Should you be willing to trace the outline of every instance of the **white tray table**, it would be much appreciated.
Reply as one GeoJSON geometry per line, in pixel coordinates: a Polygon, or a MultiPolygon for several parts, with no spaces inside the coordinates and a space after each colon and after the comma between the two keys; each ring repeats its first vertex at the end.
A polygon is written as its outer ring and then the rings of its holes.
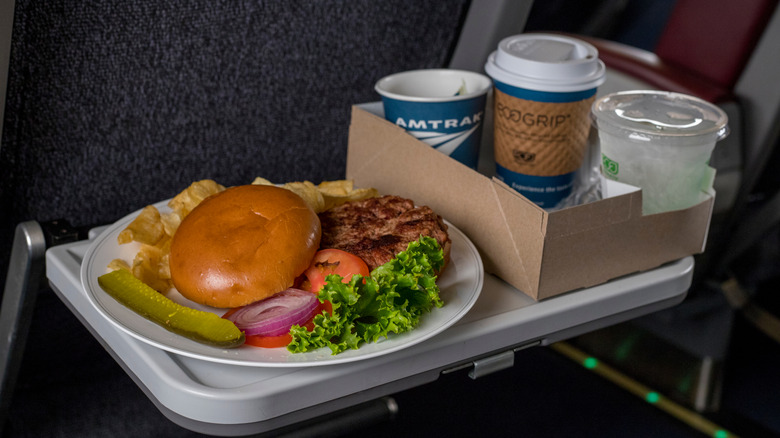
{"type": "Polygon", "coordinates": [[[165,415],[179,425],[203,433],[227,436],[266,432],[434,381],[443,373],[468,367],[472,378],[511,366],[516,352],[528,346],[545,345],[672,306],[684,300],[692,278],[694,262],[691,256],[646,272],[631,275],[594,287],[536,302],[496,277],[488,274],[478,301],[465,317],[452,327],[422,343],[389,355],[338,365],[292,368],[266,368],[219,364],[169,353],[140,341],[115,328],[88,302],[79,277],[81,261],[91,242],[87,240],[50,248],[46,254],[47,277],[55,292],[103,345],[165,415]]]}

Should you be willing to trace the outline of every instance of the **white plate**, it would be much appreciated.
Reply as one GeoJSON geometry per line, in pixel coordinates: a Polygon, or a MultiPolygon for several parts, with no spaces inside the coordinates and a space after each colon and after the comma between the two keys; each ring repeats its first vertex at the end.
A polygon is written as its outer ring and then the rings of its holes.
{"type": "MultiPolygon", "coordinates": [[[[312,352],[292,354],[283,348],[268,349],[245,346],[233,349],[223,349],[202,344],[171,332],[134,312],[118,302],[100,288],[96,278],[107,272],[107,266],[111,260],[118,258],[131,262],[140,247],[135,243],[121,245],[117,244],[117,236],[140,212],[135,212],[118,221],[100,234],[90,246],[83,260],[81,268],[81,280],[87,297],[93,306],[109,321],[121,330],[142,341],[173,353],[213,362],[245,366],[266,367],[296,367],[338,364],[371,358],[391,353],[422,342],[450,327],[463,317],[475,303],[481,291],[484,278],[483,264],[479,254],[471,241],[459,230],[448,223],[450,237],[452,241],[451,261],[444,273],[438,280],[444,305],[423,316],[419,325],[414,330],[387,338],[375,343],[363,344],[359,349],[346,351],[337,355],[332,355],[329,349],[325,348],[312,352]]],[[[225,310],[207,307],[191,302],[174,290],[167,296],[181,304],[221,315],[225,310]]],[[[162,212],[171,211],[164,201],[155,205],[162,212]]]]}

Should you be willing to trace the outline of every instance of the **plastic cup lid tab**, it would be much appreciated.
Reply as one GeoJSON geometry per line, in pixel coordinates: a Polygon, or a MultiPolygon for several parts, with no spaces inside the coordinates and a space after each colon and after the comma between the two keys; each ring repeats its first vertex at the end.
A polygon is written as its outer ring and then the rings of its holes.
{"type": "Polygon", "coordinates": [[[531,90],[554,92],[568,92],[581,91],[596,88],[604,82],[606,69],[604,63],[598,59],[598,50],[592,45],[580,40],[559,35],[530,33],[508,37],[499,42],[497,50],[490,55],[485,67],[486,73],[495,80],[513,86],[531,90]]]}

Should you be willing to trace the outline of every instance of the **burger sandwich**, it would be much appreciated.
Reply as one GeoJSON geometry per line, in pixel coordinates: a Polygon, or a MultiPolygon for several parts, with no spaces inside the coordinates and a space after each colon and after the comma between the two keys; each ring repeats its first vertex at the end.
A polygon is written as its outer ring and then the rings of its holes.
{"type": "Polygon", "coordinates": [[[451,245],[446,224],[433,210],[397,196],[375,196],[328,205],[313,205],[306,196],[302,197],[294,190],[266,184],[253,184],[228,188],[209,195],[184,215],[170,239],[167,257],[171,283],[182,296],[193,302],[216,308],[228,309],[223,317],[232,321],[246,336],[246,344],[264,347],[286,346],[292,352],[303,352],[329,346],[334,354],[414,328],[422,315],[443,304],[435,280],[447,266],[451,245]]]}

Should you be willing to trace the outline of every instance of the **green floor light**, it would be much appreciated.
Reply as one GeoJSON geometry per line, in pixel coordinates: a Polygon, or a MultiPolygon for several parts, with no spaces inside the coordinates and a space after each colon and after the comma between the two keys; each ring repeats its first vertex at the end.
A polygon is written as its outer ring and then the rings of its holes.
{"type": "Polygon", "coordinates": [[[592,357],[587,357],[583,362],[584,367],[590,369],[594,369],[598,365],[598,361],[596,358],[592,357]]]}

